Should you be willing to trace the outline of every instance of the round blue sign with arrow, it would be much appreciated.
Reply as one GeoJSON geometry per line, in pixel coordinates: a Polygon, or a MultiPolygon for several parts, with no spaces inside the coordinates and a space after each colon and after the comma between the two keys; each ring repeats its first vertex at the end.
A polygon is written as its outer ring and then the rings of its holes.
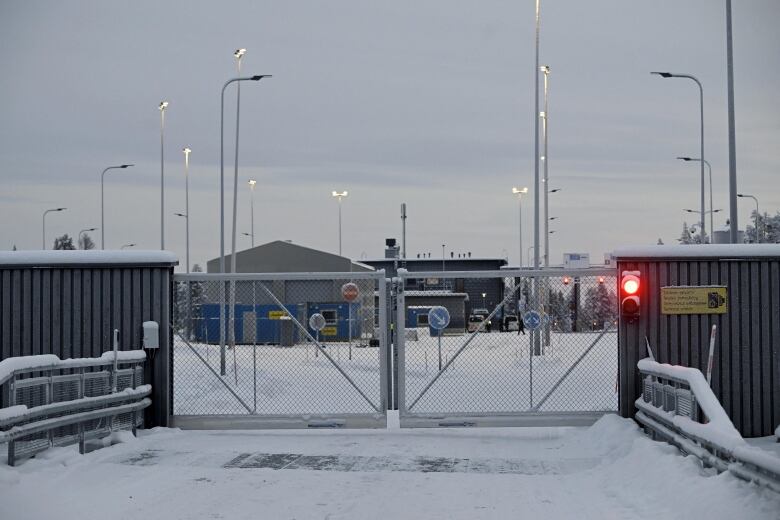
{"type": "Polygon", "coordinates": [[[430,309],[428,313],[428,321],[431,328],[438,330],[446,329],[450,322],[450,313],[444,306],[435,306],[430,309]]]}
{"type": "Polygon", "coordinates": [[[531,330],[534,330],[540,326],[542,319],[539,313],[532,310],[525,313],[523,317],[523,321],[526,327],[531,330]]]}

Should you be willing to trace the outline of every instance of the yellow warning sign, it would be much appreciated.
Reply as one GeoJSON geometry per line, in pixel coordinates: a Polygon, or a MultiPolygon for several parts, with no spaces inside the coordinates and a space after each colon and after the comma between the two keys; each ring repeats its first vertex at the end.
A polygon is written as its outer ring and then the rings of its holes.
{"type": "Polygon", "coordinates": [[[274,320],[278,320],[288,315],[287,314],[286,312],[281,310],[272,310],[268,312],[268,318],[274,320]]]}
{"type": "Polygon", "coordinates": [[[703,286],[691,287],[686,286],[682,287],[661,287],[661,314],[724,314],[728,312],[727,301],[727,288],[723,286],[703,286]]]}
{"type": "Polygon", "coordinates": [[[337,328],[332,326],[333,327],[324,327],[320,333],[323,336],[336,336],[337,334],[337,328]]]}

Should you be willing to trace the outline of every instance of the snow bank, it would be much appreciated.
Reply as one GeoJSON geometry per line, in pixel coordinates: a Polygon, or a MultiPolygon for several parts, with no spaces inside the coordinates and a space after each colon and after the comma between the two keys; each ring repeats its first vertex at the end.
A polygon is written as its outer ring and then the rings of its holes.
{"type": "Polygon", "coordinates": [[[106,264],[161,264],[178,265],[178,258],[174,252],[154,250],[123,251],[117,250],[112,251],[98,250],[56,250],[47,251],[0,251],[0,266],[33,266],[56,265],[72,265],[87,264],[91,265],[106,264]]]}
{"type": "Polygon", "coordinates": [[[685,381],[693,392],[698,404],[708,419],[708,424],[701,424],[693,421],[687,417],[677,416],[669,413],[670,417],[675,425],[685,432],[709,441],[728,449],[732,449],[745,443],[706,381],[703,375],[698,369],[659,363],[649,358],[645,358],[636,363],[640,370],[685,381]]]}
{"type": "Polygon", "coordinates": [[[613,253],[614,258],[669,258],[680,257],[693,258],[756,257],[773,257],[780,258],[780,244],[706,244],[702,245],[667,245],[645,246],[629,246],[616,248],[613,253]]]}
{"type": "MultiPolygon", "coordinates": [[[[19,370],[41,368],[72,368],[100,362],[113,361],[114,357],[113,351],[104,352],[99,358],[70,358],[62,361],[58,356],[52,354],[14,357],[0,361],[0,383],[11,376],[14,371],[19,370]]],[[[142,350],[135,350],[131,351],[117,351],[117,358],[119,362],[142,361],[146,359],[146,353],[142,350]]]]}

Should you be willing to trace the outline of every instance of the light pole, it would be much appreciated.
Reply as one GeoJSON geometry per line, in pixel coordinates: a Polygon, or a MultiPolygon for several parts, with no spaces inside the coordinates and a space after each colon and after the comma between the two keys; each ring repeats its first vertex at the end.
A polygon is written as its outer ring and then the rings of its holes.
{"type": "Polygon", "coordinates": [[[107,171],[114,169],[123,169],[134,166],[133,164],[123,164],[121,165],[108,167],[103,170],[101,176],[101,240],[101,249],[105,249],[105,239],[104,208],[104,178],[107,171]]]}
{"type": "Polygon", "coordinates": [[[66,210],[67,208],[62,207],[58,208],[51,209],[44,211],[42,219],[42,249],[46,251],[46,244],[45,246],[46,238],[45,225],[46,219],[46,215],[51,212],[58,212],[66,210]]]}
{"type": "Polygon", "coordinates": [[[254,236],[255,238],[254,221],[254,191],[256,183],[256,180],[250,179],[248,183],[250,187],[251,194],[250,205],[251,211],[250,209],[251,227],[251,246],[254,247],[255,243],[254,236]]]}
{"type": "MultiPolygon", "coordinates": [[[[712,172],[710,163],[706,160],[702,160],[698,158],[684,157],[677,157],[677,159],[685,161],[703,162],[708,167],[709,191],[710,206],[710,210],[712,210],[713,206],[713,197],[712,172]]],[[[710,225],[711,233],[714,233],[714,226],[712,212],[710,211],[710,225]]]]}
{"type": "Polygon", "coordinates": [[[160,138],[160,142],[161,146],[160,150],[161,164],[161,250],[165,250],[164,231],[164,153],[164,131],[165,111],[170,103],[166,101],[161,101],[158,107],[161,115],[160,138]]]}
{"type": "MultiPolygon", "coordinates": [[[[238,175],[239,136],[240,106],[240,87],[241,83],[237,81],[236,127],[234,165],[233,205],[232,224],[233,222],[232,231],[231,264],[231,273],[235,274],[236,270],[237,211],[238,175]]],[[[233,53],[237,63],[237,77],[241,77],[241,67],[242,57],[246,54],[246,49],[242,48],[237,50],[233,53]]],[[[235,295],[231,291],[231,306],[235,295]]],[[[233,284],[231,285],[233,292],[235,288],[233,284]]],[[[231,346],[234,344],[231,340],[231,346]]]]}
{"type": "Polygon", "coordinates": [[[91,232],[97,230],[97,228],[92,227],[94,228],[83,229],[79,231],[78,238],[78,242],[80,245],[82,238],[82,234],[87,232],[91,232]]]}
{"type": "Polygon", "coordinates": [[[192,151],[187,146],[182,150],[185,157],[185,202],[186,224],[186,271],[189,275],[190,270],[189,241],[189,194],[188,196],[189,191],[188,187],[189,181],[189,155],[192,151]]]}
{"type": "MultiPolygon", "coordinates": [[[[446,244],[442,244],[442,270],[444,273],[445,269],[445,250],[446,244]]],[[[443,279],[442,282],[443,284],[443,279]]]]}
{"type": "Polygon", "coordinates": [[[737,243],[738,233],[737,187],[736,170],[734,98],[733,64],[732,33],[731,0],[726,0],[726,26],[727,48],[727,99],[728,121],[729,145],[729,175],[730,243],[737,243]]]}
{"type": "Polygon", "coordinates": [[[755,221],[756,243],[761,243],[761,236],[759,232],[759,209],[758,200],[755,196],[747,194],[737,194],[737,197],[744,198],[751,198],[755,201],[756,205],[755,221]]]}
{"type": "Polygon", "coordinates": [[[522,270],[523,264],[523,257],[522,250],[523,252],[522,235],[522,195],[527,194],[529,188],[525,187],[521,188],[513,187],[512,189],[512,193],[518,195],[518,220],[519,254],[519,266],[522,270]]]}
{"type": "Polygon", "coordinates": [[[483,308],[486,308],[486,304],[485,301],[486,297],[486,293],[482,292],[484,293],[481,293],[483,302],[483,308]]]}
{"type": "Polygon", "coordinates": [[[703,95],[703,88],[700,82],[695,76],[687,74],[672,73],[666,72],[651,72],[651,74],[659,75],[664,78],[683,78],[692,80],[697,84],[700,92],[700,140],[701,186],[700,202],[702,227],[701,234],[703,238],[706,236],[705,221],[705,190],[704,161],[705,157],[704,150],[703,95]]]}
{"type": "Polygon", "coordinates": [[[128,243],[130,244],[125,244],[120,247],[121,250],[124,250],[126,248],[133,247],[137,245],[134,243],[128,243]]]}
{"type": "Polygon", "coordinates": [[[548,174],[548,165],[549,161],[548,152],[548,79],[550,68],[548,65],[541,65],[540,70],[544,75],[543,98],[544,110],[540,114],[543,126],[543,155],[544,165],[543,182],[545,187],[544,194],[544,220],[545,224],[544,264],[545,267],[549,267],[549,239],[548,226],[549,222],[548,213],[549,215],[548,207],[549,203],[548,198],[549,193],[547,189],[549,179],[548,174]]]}
{"type": "MultiPolygon", "coordinates": [[[[223,275],[225,271],[224,219],[225,215],[224,206],[224,98],[225,90],[231,83],[245,81],[258,81],[272,75],[255,75],[250,77],[237,77],[226,81],[221,90],[220,142],[220,271],[223,275]]],[[[225,376],[225,338],[224,305],[220,305],[220,374],[225,376]]],[[[222,300],[224,303],[224,285],[220,283],[222,300]]]]}
{"type": "Polygon", "coordinates": [[[187,232],[185,234],[185,241],[186,245],[185,246],[187,266],[187,273],[189,273],[189,235],[188,231],[189,225],[189,215],[185,213],[174,213],[175,216],[181,217],[185,219],[185,224],[187,232]]]}
{"type": "Polygon", "coordinates": [[[339,220],[339,256],[343,255],[342,254],[342,198],[347,197],[349,192],[345,190],[341,192],[332,191],[332,197],[338,198],[339,220]]]}

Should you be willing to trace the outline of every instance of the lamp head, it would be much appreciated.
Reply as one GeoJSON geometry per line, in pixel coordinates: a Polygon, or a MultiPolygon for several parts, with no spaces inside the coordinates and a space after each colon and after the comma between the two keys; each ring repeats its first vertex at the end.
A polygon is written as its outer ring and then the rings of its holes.
{"type": "Polygon", "coordinates": [[[348,195],[348,190],[347,192],[346,190],[342,192],[332,191],[332,196],[341,198],[342,197],[347,197],[348,195]]]}
{"type": "Polygon", "coordinates": [[[515,194],[524,194],[528,193],[528,188],[526,187],[521,188],[513,187],[512,189],[512,193],[515,194]]]}
{"type": "Polygon", "coordinates": [[[168,107],[169,103],[170,102],[165,101],[161,101],[159,105],[159,110],[163,111],[168,107]]]}
{"type": "Polygon", "coordinates": [[[185,155],[189,155],[191,153],[191,149],[187,147],[186,147],[182,150],[185,155]]]}
{"type": "Polygon", "coordinates": [[[550,70],[550,67],[547,65],[541,65],[540,67],[540,71],[546,74],[549,74],[550,70]]]}
{"type": "Polygon", "coordinates": [[[273,76],[271,75],[254,75],[249,78],[249,79],[253,81],[258,81],[264,78],[269,78],[273,76]]]}
{"type": "Polygon", "coordinates": [[[248,183],[253,189],[257,181],[253,179],[250,179],[248,182],[248,183]]]}
{"type": "Polygon", "coordinates": [[[134,166],[134,164],[123,164],[118,167],[124,169],[126,168],[134,166]]]}
{"type": "Polygon", "coordinates": [[[246,53],[246,49],[245,48],[241,48],[234,51],[234,57],[238,59],[242,59],[240,58],[246,53]]]}
{"type": "Polygon", "coordinates": [[[674,76],[674,74],[667,72],[651,72],[651,74],[659,75],[660,76],[664,78],[669,78],[674,76]]]}

